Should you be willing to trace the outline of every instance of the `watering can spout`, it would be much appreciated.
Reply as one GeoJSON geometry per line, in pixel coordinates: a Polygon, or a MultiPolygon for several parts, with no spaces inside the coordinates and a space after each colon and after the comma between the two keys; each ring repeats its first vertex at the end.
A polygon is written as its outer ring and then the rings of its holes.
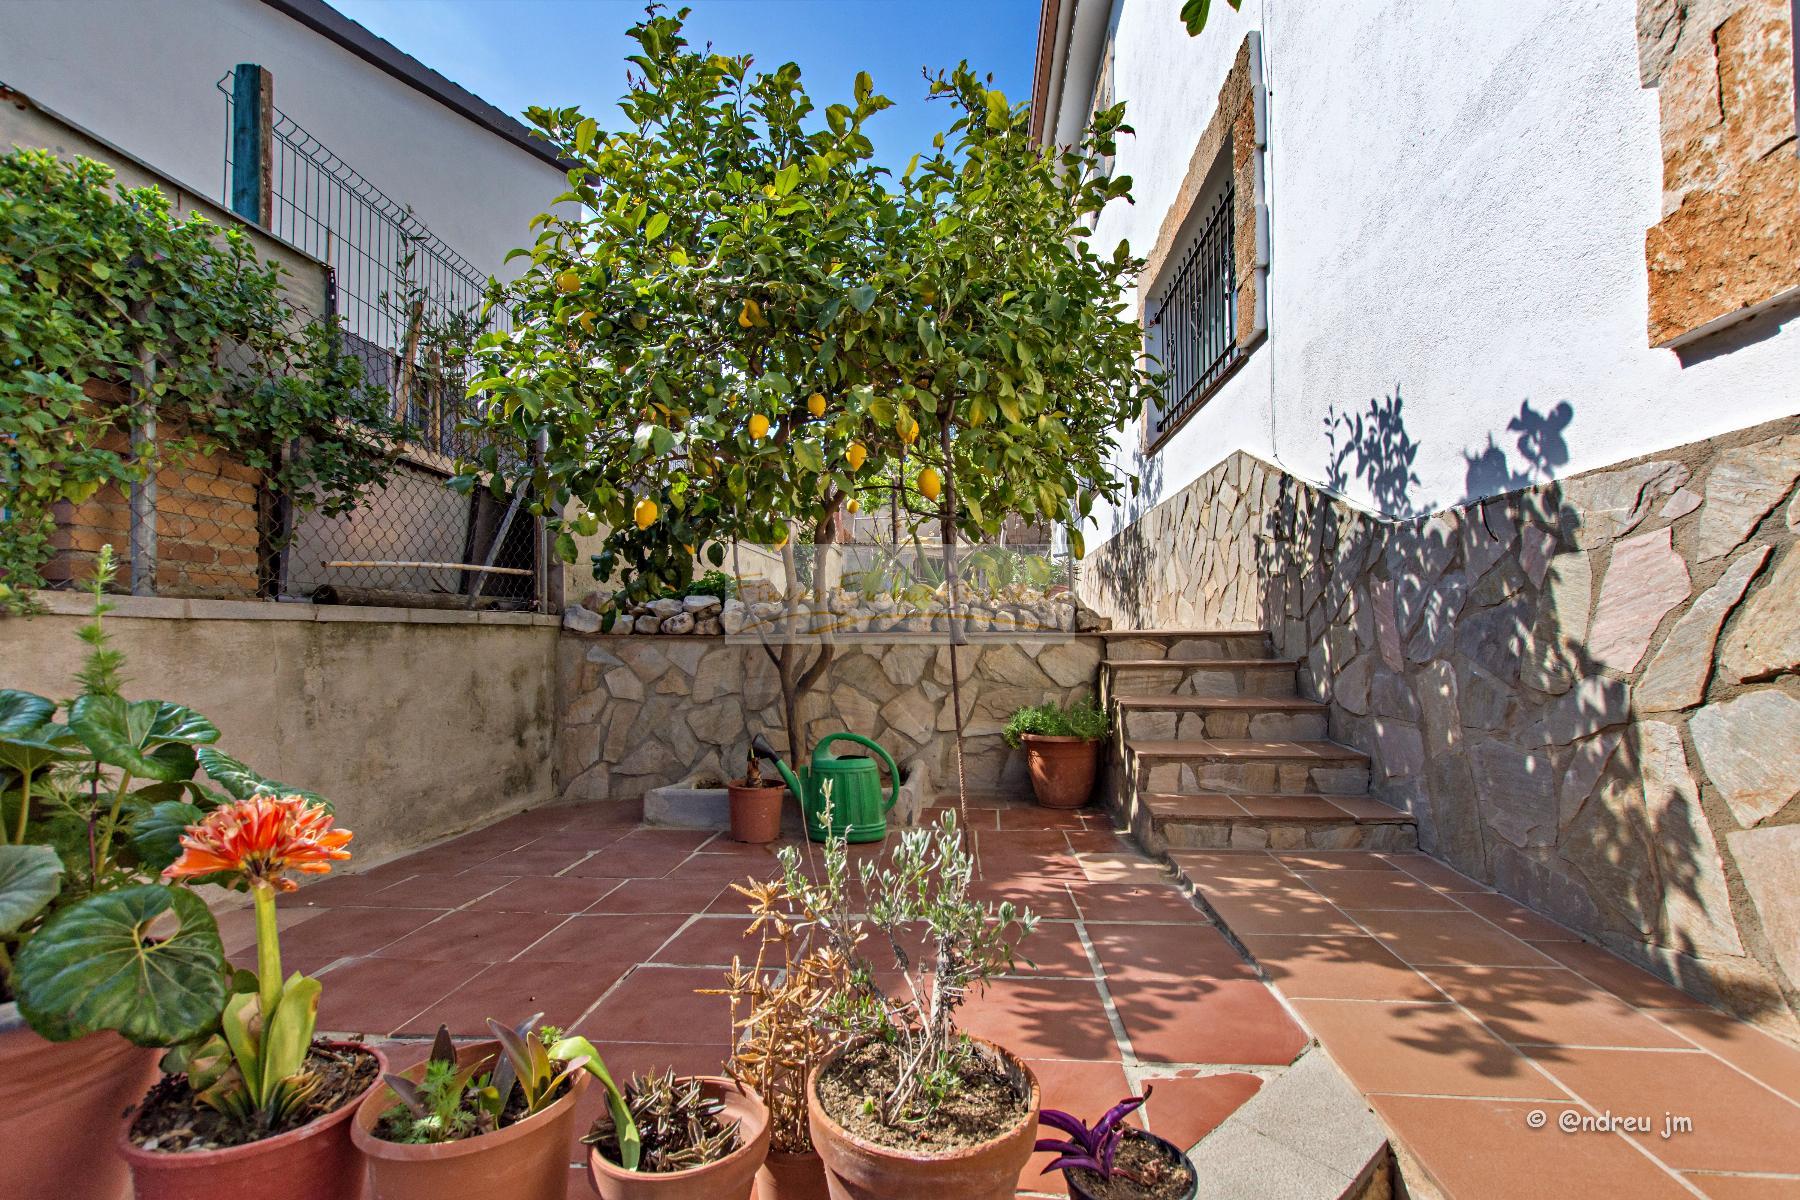
{"type": "Polygon", "coordinates": [[[751,750],[754,756],[766,761],[775,767],[788,787],[797,799],[806,795],[804,786],[762,733],[754,735],[751,744],[751,750]]]}

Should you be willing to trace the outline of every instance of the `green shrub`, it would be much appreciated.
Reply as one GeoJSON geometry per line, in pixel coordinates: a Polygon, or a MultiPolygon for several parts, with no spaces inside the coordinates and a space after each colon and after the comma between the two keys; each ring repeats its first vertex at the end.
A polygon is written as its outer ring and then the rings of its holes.
{"type": "Polygon", "coordinates": [[[1092,697],[1083,697],[1065,708],[1053,703],[1022,707],[1014,712],[1002,730],[1008,745],[1019,748],[1025,735],[1068,737],[1096,740],[1106,736],[1110,727],[1106,714],[1097,706],[1092,697]]]}

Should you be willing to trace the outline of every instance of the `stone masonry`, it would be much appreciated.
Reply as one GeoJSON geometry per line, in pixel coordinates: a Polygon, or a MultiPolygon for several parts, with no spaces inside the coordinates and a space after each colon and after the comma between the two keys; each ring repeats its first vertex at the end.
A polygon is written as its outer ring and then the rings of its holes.
{"type": "Polygon", "coordinates": [[[1303,692],[1329,703],[1331,736],[1371,754],[1373,794],[1414,814],[1423,848],[1699,994],[1794,1037],[1800,993],[1800,603],[1800,417],[1415,519],[1392,522],[1353,507],[1240,452],[1152,510],[1090,558],[1079,586],[1084,600],[1122,625],[1156,629],[1268,629],[1278,654],[1302,659],[1303,692]]]}

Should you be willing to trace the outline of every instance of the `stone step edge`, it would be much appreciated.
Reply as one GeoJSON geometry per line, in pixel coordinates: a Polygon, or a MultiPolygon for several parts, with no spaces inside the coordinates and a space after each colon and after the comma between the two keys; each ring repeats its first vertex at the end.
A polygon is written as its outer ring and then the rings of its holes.
{"type": "Polygon", "coordinates": [[[1162,710],[1240,712],[1277,712],[1308,715],[1329,713],[1329,704],[1301,697],[1234,696],[1230,697],[1165,696],[1134,696],[1114,696],[1113,704],[1122,709],[1153,712],[1162,710]]]}
{"type": "Polygon", "coordinates": [[[1288,739],[1257,740],[1258,746],[1281,747],[1279,751],[1259,750],[1254,752],[1231,744],[1248,739],[1205,739],[1196,741],[1159,739],[1146,739],[1135,742],[1127,737],[1124,747],[1129,754],[1142,760],[1244,764],[1300,762],[1323,767],[1367,767],[1371,760],[1366,753],[1340,743],[1331,742],[1340,752],[1328,757],[1308,749],[1306,742],[1288,739]]]}
{"type": "Polygon", "coordinates": [[[1299,664],[1297,659],[1267,658],[1205,659],[1114,659],[1103,659],[1100,666],[1114,670],[1164,669],[1187,671],[1198,670],[1275,669],[1296,670],[1299,664]]]}
{"type": "MultiPolygon", "coordinates": [[[[1359,825],[1417,825],[1415,816],[1398,809],[1391,809],[1391,814],[1369,815],[1345,811],[1337,817],[1267,816],[1245,813],[1241,815],[1213,817],[1162,813],[1158,811],[1158,801],[1219,797],[1234,800],[1241,798],[1230,793],[1205,792],[1196,793],[1141,792],[1138,796],[1152,820],[1159,824],[1226,825],[1248,824],[1359,825]]],[[[1339,799],[1353,799],[1381,803],[1368,794],[1340,797],[1323,793],[1246,793],[1243,797],[1258,799],[1294,799],[1317,800],[1330,804],[1339,799]]]]}
{"type": "Polygon", "coordinates": [[[1237,637],[1254,637],[1269,639],[1268,631],[1257,629],[1226,629],[1222,628],[1208,629],[1114,629],[1099,631],[1095,635],[1104,640],[1123,640],[1136,638],[1146,640],[1175,640],[1197,638],[1237,637]]]}

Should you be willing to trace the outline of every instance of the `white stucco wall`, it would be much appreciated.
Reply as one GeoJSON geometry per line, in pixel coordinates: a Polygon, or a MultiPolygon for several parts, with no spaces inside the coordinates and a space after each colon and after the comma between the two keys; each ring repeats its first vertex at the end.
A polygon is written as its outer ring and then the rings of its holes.
{"type": "MultiPolygon", "coordinates": [[[[1634,0],[1515,0],[1506,4],[1435,0],[1245,0],[1242,13],[1216,3],[1205,34],[1189,39],[1176,18],[1181,0],[1116,0],[1116,91],[1137,134],[1121,143],[1116,170],[1134,177],[1136,204],[1110,206],[1095,231],[1102,247],[1125,237],[1139,255],[1150,251],[1246,30],[1261,29],[1269,97],[1270,333],[1242,370],[1147,463],[1128,445],[1118,455],[1149,487],[1131,511],[1142,511],[1241,447],[1317,484],[1333,482],[1329,417],[1362,414],[1399,393],[1404,437],[1417,453],[1390,478],[1381,503],[1351,456],[1341,491],[1366,507],[1427,511],[1800,412],[1800,321],[1717,338],[1688,361],[1648,346],[1644,233],[1661,215],[1657,93],[1639,86],[1634,0]],[[1519,422],[1549,432],[1535,453],[1519,422]]],[[[1091,21],[1085,45],[1078,27],[1069,84],[1082,100],[1062,106],[1061,141],[1085,103],[1101,22],[1091,21]]],[[[1100,533],[1108,536],[1128,513],[1103,515],[1100,533]]]]}
{"type": "Polygon", "coordinates": [[[239,62],[256,62],[273,72],[275,104],[393,199],[410,207],[425,224],[484,273],[498,273],[507,250],[532,241],[526,222],[567,186],[559,171],[258,0],[0,0],[0,78],[205,195],[219,197],[223,181],[226,103],[214,83],[239,62]]]}

